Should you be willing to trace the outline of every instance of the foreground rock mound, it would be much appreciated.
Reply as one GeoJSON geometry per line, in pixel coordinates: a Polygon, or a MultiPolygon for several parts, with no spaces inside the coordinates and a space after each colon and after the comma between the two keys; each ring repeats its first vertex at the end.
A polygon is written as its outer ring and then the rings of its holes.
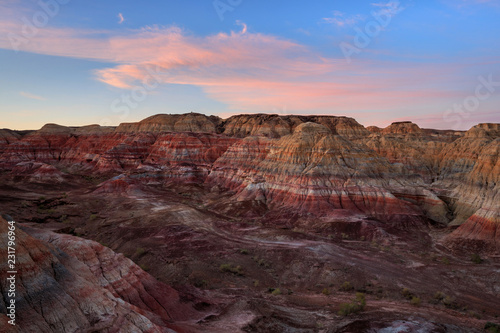
{"type": "MultiPolygon", "coordinates": [[[[121,331],[130,332],[173,332],[177,326],[172,322],[200,317],[188,303],[180,304],[178,293],[170,287],[159,282],[128,259],[95,242],[67,235],[62,235],[36,229],[24,228],[17,225],[16,235],[17,275],[17,294],[16,298],[17,326],[23,328],[18,332],[63,332],[86,331],[113,332],[121,331]]],[[[0,256],[7,258],[7,221],[0,217],[0,256]]],[[[8,270],[5,262],[1,265],[0,282],[3,291],[8,289],[6,279],[8,270]]],[[[0,322],[6,322],[6,303],[4,297],[0,301],[0,322]]],[[[1,325],[6,328],[11,326],[1,325]]]]}

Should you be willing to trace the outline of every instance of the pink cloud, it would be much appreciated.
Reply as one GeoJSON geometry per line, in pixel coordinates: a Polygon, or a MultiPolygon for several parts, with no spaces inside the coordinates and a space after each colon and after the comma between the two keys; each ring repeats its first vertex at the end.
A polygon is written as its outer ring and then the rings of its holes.
{"type": "MultiPolygon", "coordinates": [[[[124,30],[120,32],[48,28],[40,28],[36,34],[17,46],[20,50],[35,53],[116,63],[115,67],[99,69],[95,73],[96,79],[110,86],[122,89],[129,89],[150,82],[152,78],[162,84],[182,84],[200,86],[208,96],[225,104],[235,112],[267,112],[277,108],[285,109],[291,112],[329,112],[355,114],[356,112],[390,110],[425,104],[429,100],[445,100],[459,96],[460,92],[451,92],[434,88],[441,82],[449,81],[458,65],[420,65],[404,63],[389,63],[360,60],[349,64],[343,59],[327,58],[303,45],[274,36],[250,32],[244,23],[240,23],[241,32],[221,33],[204,37],[195,36],[177,27],[148,27],[138,30],[124,30]],[[427,85],[431,77],[434,87],[427,85]]],[[[0,48],[10,49],[12,45],[9,37],[13,34],[23,37],[21,24],[5,20],[0,22],[0,48]]]]}

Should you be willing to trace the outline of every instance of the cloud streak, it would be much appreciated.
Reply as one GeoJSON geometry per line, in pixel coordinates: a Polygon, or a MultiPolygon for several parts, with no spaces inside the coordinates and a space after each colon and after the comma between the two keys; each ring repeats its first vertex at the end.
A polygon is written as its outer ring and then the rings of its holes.
{"type": "Polygon", "coordinates": [[[44,101],[47,99],[43,97],[38,95],[32,94],[28,92],[21,91],[20,93],[19,91],[19,95],[26,98],[35,100],[44,101]]]}
{"type": "Polygon", "coordinates": [[[334,11],[333,13],[333,17],[322,18],[323,21],[324,22],[335,25],[339,27],[350,26],[354,25],[366,19],[365,18],[364,16],[359,14],[355,15],[346,15],[345,13],[338,11],[334,11]]]}

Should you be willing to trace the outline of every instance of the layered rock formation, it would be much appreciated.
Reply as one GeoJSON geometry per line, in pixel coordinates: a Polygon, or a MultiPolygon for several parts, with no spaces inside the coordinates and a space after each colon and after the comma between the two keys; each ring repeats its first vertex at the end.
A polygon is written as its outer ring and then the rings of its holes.
{"type": "Polygon", "coordinates": [[[318,116],[283,116],[263,114],[255,115],[240,115],[231,117],[222,123],[223,133],[227,135],[239,137],[254,136],[264,136],[272,138],[278,138],[287,135],[292,134],[295,128],[301,124],[308,122],[312,122],[324,125],[334,133],[339,134],[351,139],[365,136],[369,133],[365,128],[353,119],[346,117],[318,116]]]}
{"type": "MultiPolygon", "coordinates": [[[[320,124],[309,122],[297,126],[292,134],[275,141],[256,139],[247,139],[230,148],[215,164],[207,180],[211,185],[220,184],[237,192],[235,196],[236,200],[256,200],[264,202],[271,208],[285,207],[306,213],[311,212],[317,215],[338,215],[340,210],[363,213],[371,217],[387,221],[395,221],[409,223],[415,222],[415,216],[423,215],[415,206],[394,196],[391,191],[403,195],[411,185],[418,189],[418,184],[409,184],[405,179],[398,177],[397,172],[388,161],[363,145],[356,144],[339,135],[334,135],[330,129],[320,124]]],[[[430,195],[429,198],[442,208],[443,204],[437,197],[430,195]]],[[[425,196],[421,189],[418,195],[425,196]]],[[[436,211],[436,216],[444,211],[436,211]]]]}
{"type": "MultiPolygon", "coordinates": [[[[166,332],[183,331],[182,327],[172,322],[201,317],[189,303],[180,303],[179,294],[170,287],[159,282],[128,259],[95,242],[71,236],[22,227],[18,223],[16,231],[16,308],[17,318],[15,327],[5,324],[2,328],[12,328],[12,332],[62,332],[85,331],[114,332],[120,331],[133,332],[166,332]]],[[[0,217],[0,257],[7,258],[7,221],[0,217]]],[[[8,289],[7,280],[7,264],[4,260],[1,265],[0,278],[0,286],[5,297],[8,289]]],[[[0,298],[0,317],[2,323],[6,322],[6,305],[7,298],[0,298]]]]}
{"type": "Polygon", "coordinates": [[[220,122],[220,118],[212,116],[208,117],[204,115],[195,113],[188,113],[190,114],[176,115],[168,115],[162,114],[149,117],[137,123],[122,123],[116,130],[117,132],[124,133],[131,133],[146,132],[150,133],[161,132],[183,132],[206,133],[215,133],[220,122]]]}
{"type": "MultiPolygon", "coordinates": [[[[324,216],[344,215],[339,210],[361,215],[385,222],[422,225],[428,219],[436,223],[456,225],[485,219],[495,224],[494,215],[484,212],[498,212],[499,144],[499,124],[479,124],[466,133],[423,129],[410,122],[397,122],[383,129],[372,127],[366,129],[352,118],[327,116],[238,115],[224,120],[217,117],[192,113],[183,115],[156,115],[136,123],[121,124],[116,129],[94,125],[78,128],[48,124],[41,129],[23,136],[13,131],[2,130],[0,167],[14,175],[25,177],[31,181],[62,181],[74,174],[108,174],[112,177],[125,172],[135,172],[135,182],[161,183],[168,182],[193,182],[232,191],[231,202],[246,202],[271,210],[290,209],[301,214],[324,216]]],[[[129,186],[121,180],[108,182],[97,191],[110,192],[114,187],[123,188],[129,186]]]]}

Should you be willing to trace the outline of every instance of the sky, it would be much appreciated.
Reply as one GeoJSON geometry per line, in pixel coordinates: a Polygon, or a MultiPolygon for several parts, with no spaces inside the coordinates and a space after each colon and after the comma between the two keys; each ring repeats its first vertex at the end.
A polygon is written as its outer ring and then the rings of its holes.
{"type": "Polygon", "coordinates": [[[197,112],[226,118],[234,114],[258,113],[349,116],[366,126],[386,127],[395,121],[410,120],[425,128],[466,130],[478,123],[500,121],[500,0],[384,0],[357,1],[180,0],[143,1],[119,0],[0,0],[0,128],[37,129],[48,123],[75,126],[93,124],[110,125],[138,121],[154,114],[197,112]]]}

